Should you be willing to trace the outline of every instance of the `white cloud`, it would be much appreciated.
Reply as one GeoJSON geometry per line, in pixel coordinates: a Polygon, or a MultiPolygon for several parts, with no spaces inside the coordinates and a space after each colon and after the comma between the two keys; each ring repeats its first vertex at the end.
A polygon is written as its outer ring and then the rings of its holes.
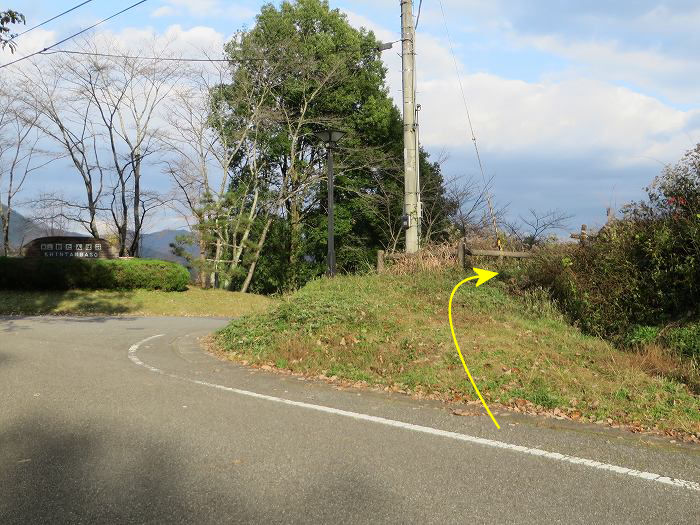
{"type": "MultiPolygon", "coordinates": [[[[46,30],[39,28],[16,39],[17,48],[14,54],[11,53],[8,46],[3,50],[0,49],[0,64],[6,64],[21,58],[37,51],[39,51],[52,44],[57,40],[57,36],[55,32],[46,30]]],[[[4,75],[8,70],[5,70],[0,75],[4,75]]]]}
{"type": "Polygon", "coordinates": [[[689,11],[674,10],[665,4],[660,4],[639,16],[629,21],[637,30],[660,34],[674,34],[685,33],[697,35],[697,30],[700,25],[700,8],[696,8],[689,11]]]}
{"type": "Polygon", "coordinates": [[[558,36],[547,35],[530,37],[515,37],[519,42],[570,60],[575,64],[583,65],[587,72],[594,74],[598,78],[603,78],[633,84],[641,88],[661,94],[681,103],[697,103],[700,99],[697,90],[697,83],[696,79],[700,78],[700,60],[684,58],[667,54],[657,50],[629,49],[624,48],[616,41],[568,41],[558,36]]]}
{"type": "MultiPolygon", "coordinates": [[[[583,74],[579,71],[531,82],[480,72],[464,72],[464,65],[459,66],[475,130],[481,149],[495,155],[537,155],[562,158],[589,155],[613,168],[657,160],[673,162],[696,141],[700,141],[700,110],[683,111],[672,107],[655,98],[616,83],[618,79],[613,76],[583,74]]],[[[452,58],[446,42],[424,33],[417,34],[418,101],[421,105],[421,142],[432,149],[448,148],[457,153],[470,153],[472,147],[466,115],[452,58]]],[[[651,60],[646,55],[630,53],[622,56],[604,56],[610,51],[604,47],[576,48],[580,57],[598,55],[601,60],[607,60],[611,71],[626,59],[634,62],[641,72],[644,61],[672,72],[681,67],[679,63],[665,64],[659,56],[651,60]]],[[[396,45],[394,50],[384,52],[383,57],[388,70],[387,81],[395,103],[401,107],[401,60],[397,53],[400,49],[396,45]]],[[[347,13],[351,24],[372,29],[379,38],[385,41],[396,40],[399,36],[354,13],[347,13]]]]}
{"type": "Polygon", "coordinates": [[[146,27],[140,28],[125,28],[118,32],[108,31],[101,31],[94,36],[96,43],[102,43],[108,47],[115,46],[119,49],[127,51],[145,53],[145,49],[153,48],[158,49],[166,49],[174,55],[182,55],[188,57],[199,57],[208,56],[214,58],[222,53],[226,39],[223,34],[210,27],[204,26],[197,26],[187,29],[177,24],[169,26],[164,32],[158,32],[151,28],[146,27]]]}
{"type": "MultiPolygon", "coordinates": [[[[689,2],[669,0],[657,3],[622,0],[615,2],[539,2],[535,0],[508,1],[500,0],[442,0],[455,41],[479,41],[495,47],[494,60],[502,60],[501,51],[527,52],[533,50],[564,59],[567,63],[566,68],[580,69],[580,74],[606,81],[626,84],[653,96],[662,96],[672,104],[698,105],[697,80],[700,76],[700,59],[695,51],[700,45],[700,8],[689,2]]],[[[421,28],[443,33],[443,19],[438,2],[424,3],[421,21],[421,28]]],[[[535,69],[541,64],[533,63],[535,69]]]]}
{"type": "Polygon", "coordinates": [[[163,5],[152,12],[151,17],[174,16],[185,16],[201,18],[209,17],[226,18],[239,21],[243,21],[251,19],[258,13],[248,7],[222,0],[165,0],[163,5]]]}
{"type": "Polygon", "coordinates": [[[177,14],[177,11],[171,6],[161,6],[152,12],[151,16],[155,18],[169,16],[173,16],[177,14]]]}

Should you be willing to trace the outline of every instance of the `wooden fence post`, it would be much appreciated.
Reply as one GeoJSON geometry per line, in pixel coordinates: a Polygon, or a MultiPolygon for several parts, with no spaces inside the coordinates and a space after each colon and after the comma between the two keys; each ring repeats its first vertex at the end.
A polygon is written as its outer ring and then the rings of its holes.
{"type": "Polygon", "coordinates": [[[587,233],[587,225],[582,223],[580,233],[572,233],[570,236],[571,238],[579,240],[580,244],[584,244],[586,242],[588,234],[587,233]]]}
{"type": "Polygon", "coordinates": [[[378,250],[377,255],[377,273],[382,273],[384,270],[384,261],[385,251],[383,250],[378,250]]]}
{"type": "Polygon", "coordinates": [[[608,207],[606,210],[606,215],[607,217],[606,224],[610,224],[614,222],[615,220],[615,214],[612,208],[608,207]]]}
{"type": "Polygon", "coordinates": [[[460,269],[464,269],[465,257],[465,244],[463,240],[460,240],[458,244],[457,254],[458,264],[460,269]]]}

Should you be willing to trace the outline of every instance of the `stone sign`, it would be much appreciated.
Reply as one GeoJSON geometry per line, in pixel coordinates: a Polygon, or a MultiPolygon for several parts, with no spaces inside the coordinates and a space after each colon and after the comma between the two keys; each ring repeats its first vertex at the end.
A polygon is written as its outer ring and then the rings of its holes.
{"type": "Polygon", "coordinates": [[[63,237],[56,236],[33,239],[25,248],[25,257],[75,257],[88,259],[107,258],[116,258],[118,255],[107,240],[88,237],[63,237]]]}

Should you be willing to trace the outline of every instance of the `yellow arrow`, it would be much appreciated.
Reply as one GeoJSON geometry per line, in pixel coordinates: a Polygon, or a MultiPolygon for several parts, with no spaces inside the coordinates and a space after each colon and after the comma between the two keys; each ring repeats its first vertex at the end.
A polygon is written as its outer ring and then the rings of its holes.
{"type": "Polygon", "coordinates": [[[467,366],[459,346],[454,329],[452,314],[452,302],[456,292],[462,284],[477,279],[476,286],[477,287],[499,274],[499,273],[477,268],[473,268],[477,275],[472,276],[461,281],[454,287],[450,296],[448,308],[449,321],[453,340],[464,368],[471,383],[481,402],[497,428],[500,429],[500,426],[488,407],[475,382],[467,366]]]}

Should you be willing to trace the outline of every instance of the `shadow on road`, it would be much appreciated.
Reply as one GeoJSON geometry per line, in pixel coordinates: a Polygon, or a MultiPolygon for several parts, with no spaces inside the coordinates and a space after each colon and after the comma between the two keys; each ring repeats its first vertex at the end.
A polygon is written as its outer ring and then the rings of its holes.
{"type": "Polygon", "coordinates": [[[23,291],[0,290],[1,311],[5,314],[13,315],[17,312],[31,312],[34,316],[59,312],[67,307],[72,311],[87,313],[92,312],[98,312],[102,315],[109,315],[124,314],[135,310],[139,305],[134,302],[134,292],[128,291],[110,291],[109,298],[93,295],[89,295],[89,291],[69,290],[23,291]]]}
{"type": "Polygon", "coordinates": [[[0,353],[0,367],[4,366],[5,365],[13,360],[13,357],[5,353],[1,352],[0,353]]]}
{"type": "MultiPolygon", "coordinates": [[[[8,333],[24,331],[31,331],[36,323],[47,324],[47,325],[54,324],[64,325],[68,322],[73,323],[93,323],[98,324],[108,322],[127,322],[132,321],[136,317],[130,316],[126,316],[112,317],[101,313],[94,316],[48,315],[22,315],[0,316],[0,333],[8,333]],[[24,320],[31,320],[32,325],[23,323],[24,320]]],[[[132,328],[126,327],[126,330],[140,330],[140,328],[132,328]]]]}
{"type": "Polygon", "coordinates": [[[258,474],[249,474],[245,477],[224,465],[221,470],[198,464],[167,445],[142,435],[125,434],[123,439],[110,440],[103,430],[87,430],[83,428],[52,427],[48,419],[34,418],[0,431],[0,522],[4,525],[44,523],[109,523],[277,523],[378,522],[378,509],[400,509],[405,502],[400,502],[366,472],[336,468],[331,461],[306,487],[300,486],[295,470],[279,465],[283,480],[274,478],[261,481],[258,474]],[[268,493],[268,484],[275,488],[268,493]]]}
{"type": "Polygon", "coordinates": [[[141,436],[134,436],[128,447],[107,450],[97,434],[79,429],[48,431],[47,421],[33,420],[0,431],[0,524],[57,523],[199,523],[220,521],[208,515],[212,510],[193,504],[193,498],[199,505],[216,502],[218,512],[225,511],[220,522],[251,522],[251,517],[232,493],[206,494],[202,497],[190,498],[196,487],[188,486],[186,473],[181,469],[175,455],[161,444],[149,443],[141,436]]]}

